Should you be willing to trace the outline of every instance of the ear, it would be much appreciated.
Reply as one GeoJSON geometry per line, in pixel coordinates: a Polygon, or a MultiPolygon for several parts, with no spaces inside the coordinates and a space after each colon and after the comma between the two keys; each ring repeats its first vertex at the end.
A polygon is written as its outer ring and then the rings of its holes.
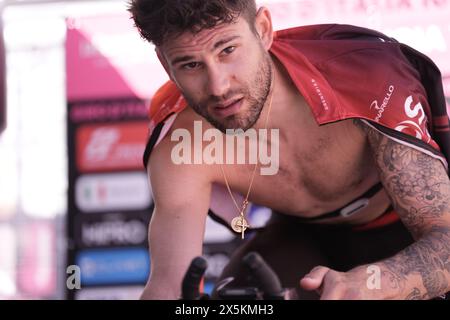
{"type": "Polygon", "coordinates": [[[164,55],[161,51],[159,47],[157,47],[156,46],[155,51],[160,62],[168,75],[171,81],[172,80],[173,82],[173,78],[167,60],[164,55]]]}
{"type": "Polygon", "coordinates": [[[255,28],[265,49],[269,50],[272,45],[273,41],[273,28],[271,16],[270,11],[265,7],[261,7],[258,11],[256,16],[255,23],[255,28]]]}

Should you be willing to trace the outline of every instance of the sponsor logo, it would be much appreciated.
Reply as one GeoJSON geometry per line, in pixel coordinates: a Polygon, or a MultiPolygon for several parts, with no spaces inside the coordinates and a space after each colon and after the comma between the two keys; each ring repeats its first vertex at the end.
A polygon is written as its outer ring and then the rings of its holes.
{"type": "Polygon", "coordinates": [[[115,170],[140,169],[142,168],[141,158],[145,148],[145,141],[148,129],[146,122],[131,122],[122,124],[99,126],[84,126],[78,129],[76,134],[77,156],[77,167],[80,172],[85,172],[115,170]]]}
{"type": "Polygon", "coordinates": [[[90,285],[123,284],[132,283],[145,283],[149,274],[150,266],[150,262],[148,250],[144,248],[129,248],[125,249],[106,249],[102,250],[96,249],[85,250],[79,252],[76,258],[76,265],[80,266],[81,274],[81,286],[90,285]]]}
{"type": "Polygon", "coordinates": [[[325,98],[316,80],[314,79],[311,80],[311,81],[315,91],[317,94],[319,98],[324,109],[328,111],[329,110],[329,106],[328,103],[325,98]]]}
{"type": "Polygon", "coordinates": [[[98,122],[121,121],[129,119],[131,120],[140,119],[147,119],[147,115],[148,111],[146,102],[142,100],[137,100],[123,101],[119,100],[115,101],[107,100],[109,101],[73,103],[70,103],[70,119],[72,123],[80,124],[88,122],[98,122]]]}
{"type": "MultiPolygon", "coordinates": [[[[148,218],[132,217],[130,218],[131,213],[125,215],[117,214],[102,214],[102,220],[90,221],[84,218],[90,218],[91,215],[80,215],[81,222],[77,230],[78,234],[77,239],[79,242],[80,246],[87,247],[112,246],[143,245],[147,244],[147,222],[148,218]]],[[[149,216],[147,212],[145,216],[149,216]]]]}
{"type": "Polygon", "coordinates": [[[371,110],[374,109],[377,111],[377,115],[375,119],[376,122],[379,122],[383,115],[383,114],[388,106],[391,97],[395,90],[395,87],[392,85],[390,85],[387,92],[385,97],[381,105],[380,106],[377,100],[373,101],[370,107],[371,110]]]}
{"type": "Polygon", "coordinates": [[[417,139],[425,140],[428,144],[431,140],[431,136],[427,128],[426,121],[426,116],[425,112],[421,103],[419,102],[412,107],[413,101],[414,101],[412,96],[408,96],[404,104],[404,111],[408,118],[413,119],[417,118],[420,115],[419,119],[415,121],[411,120],[406,120],[400,123],[396,126],[395,130],[407,133],[414,134],[417,139]]]}
{"type": "Polygon", "coordinates": [[[142,172],[131,173],[103,174],[81,176],[75,183],[75,202],[79,209],[84,212],[99,212],[113,210],[140,210],[147,209],[151,204],[151,194],[146,174],[142,172]]]}

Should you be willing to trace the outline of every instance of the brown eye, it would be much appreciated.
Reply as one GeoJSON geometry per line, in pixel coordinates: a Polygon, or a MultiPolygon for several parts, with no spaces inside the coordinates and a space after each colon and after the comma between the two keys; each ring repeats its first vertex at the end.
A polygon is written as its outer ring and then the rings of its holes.
{"type": "Polygon", "coordinates": [[[228,55],[234,52],[236,48],[235,46],[230,46],[226,48],[222,51],[222,52],[227,55],[228,55]]]}
{"type": "Polygon", "coordinates": [[[198,68],[201,65],[197,62],[192,62],[182,65],[182,69],[191,70],[198,68]]]}

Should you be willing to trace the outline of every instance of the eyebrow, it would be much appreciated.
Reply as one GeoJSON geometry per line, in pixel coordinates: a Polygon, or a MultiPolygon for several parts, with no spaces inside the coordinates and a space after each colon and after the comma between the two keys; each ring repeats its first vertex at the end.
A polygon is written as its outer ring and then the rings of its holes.
{"type": "MultiPolygon", "coordinates": [[[[195,57],[191,55],[185,55],[176,58],[173,60],[171,62],[172,65],[175,65],[179,63],[188,61],[196,59],[195,58],[195,57]]],[[[232,41],[238,38],[240,38],[240,36],[236,35],[237,36],[232,36],[228,38],[221,40],[214,44],[213,48],[214,50],[222,46],[227,43],[232,41]]]]}
{"type": "Polygon", "coordinates": [[[174,65],[175,65],[182,62],[189,61],[194,59],[194,56],[186,55],[184,56],[178,57],[173,60],[172,60],[171,64],[174,65]]]}
{"type": "Polygon", "coordinates": [[[240,38],[240,36],[236,35],[237,36],[232,36],[228,38],[226,38],[222,40],[221,40],[214,44],[214,49],[216,49],[222,46],[227,43],[232,41],[238,38],[240,38]]]}

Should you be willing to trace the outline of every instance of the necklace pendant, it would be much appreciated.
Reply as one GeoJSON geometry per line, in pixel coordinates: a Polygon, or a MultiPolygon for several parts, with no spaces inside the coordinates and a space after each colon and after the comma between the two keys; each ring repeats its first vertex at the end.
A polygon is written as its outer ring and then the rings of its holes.
{"type": "Polygon", "coordinates": [[[244,217],[245,216],[240,215],[240,216],[234,218],[231,222],[231,226],[234,231],[242,234],[242,239],[244,239],[244,233],[247,228],[250,227],[250,226],[244,217]]]}

